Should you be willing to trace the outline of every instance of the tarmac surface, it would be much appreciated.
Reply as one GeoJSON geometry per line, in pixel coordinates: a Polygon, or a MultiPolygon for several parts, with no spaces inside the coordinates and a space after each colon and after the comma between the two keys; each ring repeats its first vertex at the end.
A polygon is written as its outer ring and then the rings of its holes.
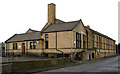
{"type": "Polygon", "coordinates": [[[54,73],[52,74],[57,73],[55,74],[60,73],[65,73],[63,72],[67,73],[67,72],[71,73],[72,71],[72,73],[77,72],[87,72],[94,73],[103,72],[101,73],[106,72],[112,73],[115,74],[117,74],[115,73],[120,74],[118,73],[120,68],[120,67],[119,63],[120,65],[120,58],[119,60],[120,56],[115,56],[117,57],[114,57],[107,59],[95,62],[91,62],[86,64],[78,65],[68,67],[64,67],[59,69],[50,70],[42,72],[45,74],[49,74],[50,72],[50,74],[54,73]]]}
{"type": "MultiPolygon", "coordinates": [[[[120,68],[120,67],[119,63],[120,65],[120,56],[113,56],[115,57],[103,58],[97,60],[85,61],[80,62],[82,61],[77,61],[62,65],[54,66],[40,68],[27,70],[18,71],[22,74],[26,73],[30,74],[28,73],[33,74],[60,74],[58,73],[63,74],[67,74],[65,73],[72,74],[70,73],[74,74],[78,74],[76,73],[81,74],[93,74],[93,73],[95,74],[99,72],[102,72],[102,73],[99,73],[100,74],[105,74],[107,73],[103,73],[103,72],[110,72],[108,73],[107,74],[120,74],[118,73],[120,68]],[[86,73],[81,73],[83,72],[88,72],[86,73]]],[[[11,74],[15,74],[17,73],[13,73],[11,74]]]]}

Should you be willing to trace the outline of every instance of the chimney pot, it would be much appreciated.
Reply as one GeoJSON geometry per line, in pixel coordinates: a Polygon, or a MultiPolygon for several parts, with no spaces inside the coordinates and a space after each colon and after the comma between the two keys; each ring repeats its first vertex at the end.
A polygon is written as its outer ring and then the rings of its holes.
{"type": "Polygon", "coordinates": [[[88,28],[91,28],[89,27],[91,26],[87,25],[88,28]]]}

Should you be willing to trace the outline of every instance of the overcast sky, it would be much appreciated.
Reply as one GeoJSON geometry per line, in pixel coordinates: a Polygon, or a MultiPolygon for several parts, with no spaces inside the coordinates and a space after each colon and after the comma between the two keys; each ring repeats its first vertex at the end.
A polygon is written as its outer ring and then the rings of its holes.
{"type": "Polygon", "coordinates": [[[56,18],[62,20],[66,22],[71,21],[75,21],[81,19],[82,19],[83,22],[85,26],[89,24],[91,28],[116,40],[116,43],[118,43],[118,1],[120,1],[120,0],[0,0],[0,42],[2,42],[6,40],[15,34],[25,33],[29,28],[40,31],[47,22],[47,15],[48,10],[47,6],[49,3],[53,3],[56,4],[56,18]]]}

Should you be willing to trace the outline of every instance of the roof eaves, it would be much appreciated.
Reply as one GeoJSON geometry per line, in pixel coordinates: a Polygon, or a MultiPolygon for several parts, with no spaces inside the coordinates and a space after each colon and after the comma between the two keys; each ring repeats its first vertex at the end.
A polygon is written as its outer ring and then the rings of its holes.
{"type": "Polygon", "coordinates": [[[16,41],[10,41],[6,43],[17,42],[29,41],[41,40],[44,40],[42,39],[31,39],[27,40],[22,40],[18,41],[20,40],[16,41]]]}
{"type": "Polygon", "coordinates": [[[55,31],[43,32],[44,33],[48,33],[55,32],[59,32],[68,31],[72,31],[74,29],[69,29],[71,30],[65,30],[55,31]]]}

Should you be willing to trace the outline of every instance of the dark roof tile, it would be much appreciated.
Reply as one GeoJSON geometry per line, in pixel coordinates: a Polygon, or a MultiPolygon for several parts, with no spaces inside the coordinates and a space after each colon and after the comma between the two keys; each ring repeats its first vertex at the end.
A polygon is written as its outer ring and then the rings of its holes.
{"type": "Polygon", "coordinates": [[[36,40],[41,38],[41,33],[39,32],[32,32],[30,33],[18,34],[13,35],[13,36],[6,41],[7,42],[14,42],[21,41],[32,40],[36,40]]]}
{"type": "Polygon", "coordinates": [[[62,31],[66,31],[74,29],[75,27],[80,21],[74,21],[72,22],[68,22],[56,24],[52,24],[50,25],[41,32],[53,32],[62,31]]]}
{"type": "Polygon", "coordinates": [[[95,33],[104,37],[112,40],[115,41],[115,40],[109,37],[108,36],[101,33],[92,29],[87,27],[86,25],[85,27],[91,30],[95,33]]]}

